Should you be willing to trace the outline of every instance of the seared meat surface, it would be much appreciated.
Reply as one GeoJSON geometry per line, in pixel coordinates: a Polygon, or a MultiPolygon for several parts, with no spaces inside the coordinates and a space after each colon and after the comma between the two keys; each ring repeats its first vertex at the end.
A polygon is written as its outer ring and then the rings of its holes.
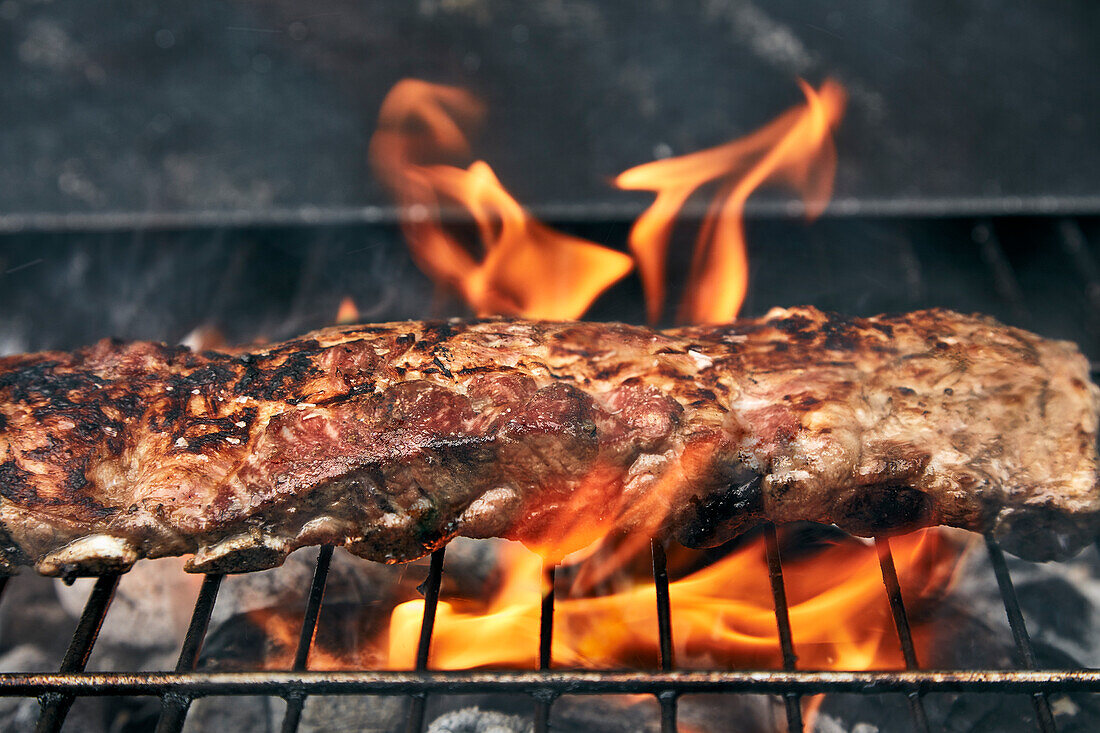
{"type": "Polygon", "coordinates": [[[537,545],[612,531],[674,536],[693,546],[719,543],[763,520],[829,522],[862,535],[942,523],[995,534],[1013,553],[1036,559],[1063,558],[1094,538],[1100,508],[1096,452],[1098,391],[1077,348],[977,317],[936,310],[860,320],[796,307],[728,325],[656,330],[616,324],[511,321],[415,322],[331,328],[249,353],[193,352],[184,347],[105,341],[74,353],[43,353],[0,358],[0,564],[4,573],[29,563],[48,576],[124,569],[139,558],[192,553],[193,571],[240,571],[271,567],[299,546],[332,542],[371,559],[395,563],[419,557],[458,535],[511,537],[537,545]]]}

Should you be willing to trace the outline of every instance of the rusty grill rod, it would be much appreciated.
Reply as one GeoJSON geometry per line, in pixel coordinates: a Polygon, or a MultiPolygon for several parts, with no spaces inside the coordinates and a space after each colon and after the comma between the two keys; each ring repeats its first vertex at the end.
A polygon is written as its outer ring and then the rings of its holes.
{"type": "MultiPolygon", "coordinates": [[[[1031,642],[1002,550],[990,535],[985,535],[985,541],[1004,604],[1009,623],[1022,665],[1026,669],[1033,670],[1037,666],[1031,642]]],[[[1043,690],[1034,691],[1031,697],[1040,730],[1046,733],[1055,733],[1057,729],[1047,696],[1043,690]]]]}
{"type": "MultiPolygon", "coordinates": [[[[539,644],[539,671],[548,671],[552,664],[553,621],[555,600],[556,564],[545,562],[542,569],[541,587],[542,591],[540,613],[539,644]]],[[[535,733],[546,733],[549,729],[549,713],[556,695],[541,693],[535,695],[534,726],[535,733]]]]}
{"type": "MultiPolygon", "coordinates": [[[[65,675],[83,672],[117,587],[119,576],[113,573],[99,577],[90,594],[61,665],[59,674],[65,675]]],[[[52,733],[60,730],[74,699],[74,695],[59,691],[53,692],[44,690],[40,698],[41,713],[36,726],[36,733],[52,733]]]]}
{"type": "MultiPolygon", "coordinates": [[[[438,603],[445,553],[445,547],[432,552],[427,579],[422,587],[425,599],[415,665],[415,669],[420,672],[426,671],[428,667],[431,640],[438,603]]],[[[419,733],[423,727],[426,702],[426,692],[411,696],[406,722],[406,733],[419,733]]]]}
{"type": "MultiPolygon", "coordinates": [[[[199,656],[219,589],[224,576],[220,574],[211,574],[205,576],[199,592],[175,668],[175,672],[189,672],[194,670],[199,656]]],[[[162,707],[155,733],[177,733],[182,730],[191,701],[190,696],[168,693],[162,699],[162,707]]]]}
{"type": "MultiPolygon", "coordinates": [[[[777,534],[774,524],[768,523],[764,530],[767,563],[779,638],[783,659],[784,670],[793,672],[796,668],[797,658],[793,646],[793,638],[791,630],[777,534]]],[[[800,696],[795,693],[787,693],[783,695],[789,733],[801,733],[804,727],[801,712],[800,696]]]]}
{"type": "MultiPolygon", "coordinates": [[[[674,665],[672,636],[670,595],[666,553],[660,541],[653,539],[651,543],[652,565],[656,601],[659,645],[659,663],[662,671],[667,672],[672,670],[674,665]]],[[[672,689],[656,695],[661,709],[661,725],[662,733],[674,733],[677,729],[677,693],[672,689]]]]}
{"type": "Polygon", "coordinates": [[[475,672],[311,671],[83,673],[12,673],[0,675],[0,697],[29,697],[52,694],[86,696],[158,696],[173,692],[195,696],[224,695],[271,695],[356,694],[381,695],[431,693],[463,694],[489,692],[508,694],[656,694],[665,689],[681,693],[817,694],[822,693],[852,693],[861,694],[957,692],[1021,694],[1046,693],[1100,693],[1100,669],[832,671],[740,670],[718,671],[622,672],[568,670],[513,672],[509,671],[475,672]]]}
{"type": "MultiPolygon", "coordinates": [[[[898,636],[907,670],[915,670],[919,669],[910,625],[904,603],[888,537],[876,537],[875,543],[883,581],[885,586],[896,631],[898,636]]],[[[920,733],[928,733],[929,726],[925,709],[919,691],[908,692],[907,697],[916,730],[920,733]]]]}
{"type": "MultiPolygon", "coordinates": [[[[308,666],[308,656],[315,637],[320,609],[322,603],[333,552],[332,545],[323,545],[318,552],[318,557],[302,624],[292,670],[298,672],[306,670],[308,666]]],[[[287,706],[281,728],[282,733],[296,733],[299,723],[306,695],[298,690],[291,690],[286,696],[287,706]]]]}

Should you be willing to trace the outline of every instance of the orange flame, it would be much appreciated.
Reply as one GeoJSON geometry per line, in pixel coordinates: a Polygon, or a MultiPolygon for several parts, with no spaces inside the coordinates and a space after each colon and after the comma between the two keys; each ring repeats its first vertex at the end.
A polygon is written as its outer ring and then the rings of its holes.
{"type": "Polygon", "coordinates": [[[770,182],[786,184],[802,194],[810,218],[822,213],[831,195],[837,157],[830,134],[844,109],[845,95],[841,85],[827,80],[818,91],[799,81],[808,103],[792,109],[750,135],[714,148],[679,157],[647,163],[625,171],[614,180],[621,189],[656,191],[657,199],[637,221],[630,234],[630,246],[638,264],[646,296],[649,320],[658,321],[666,298],[665,262],[675,218],[693,193],[703,185],[716,181],[719,187],[699,230],[681,316],[686,322],[729,322],[738,314],[749,282],[743,223],[744,204],[757,187],[770,182]]]}
{"type": "MultiPolygon", "coordinates": [[[[458,292],[476,313],[566,319],[579,317],[601,293],[631,271],[632,259],[624,254],[554,230],[533,219],[505,189],[487,163],[473,159],[469,133],[486,115],[482,103],[461,89],[407,79],[397,84],[384,100],[369,152],[373,168],[403,209],[402,228],[416,262],[433,280],[458,292]],[[445,213],[456,207],[473,219],[475,237],[464,236],[463,228],[444,224],[445,213]]],[[[682,456],[645,498],[606,503],[606,482],[616,479],[595,471],[552,510],[526,543],[535,553],[515,544],[506,547],[500,586],[490,599],[443,598],[438,605],[429,664],[432,668],[537,667],[543,557],[562,564],[551,654],[558,667],[654,667],[658,648],[655,588],[635,571],[646,561],[649,538],[659,531],[686,488],[700,485],[711,472],[711,447],[703,444],[682,456]],[[613,541],[605,536],[610,528],[626,526],[633,531],[613,541]]],[[[842,114],[846,96],[839,84],[827,80],[817,91],[801,82],[807,100],[753,133],[715,148],[631,168],[614,179],[620,189],[656,191],[656,199],[634,224],[628,241],[645,290],[648,317],[659,320],[666,302],[666,261],[676,217],[700,187],[716,189],[697,236],[681,317],[691,322],[725,322],[736,317],[749,282],[743,217],[746,200],[764,184],[781,184],[800,193],[810,218],[823,212],[832,190],[837,158],[831,135],[842,114]]],[[[858,669],[903,667],[874,548],[853,539],[783,559],[792,631],[800,668],[858,669]]],[[[763,541],[750,541],[715,563],[682,575],[670,585],[676,666],[690,668],[779,668],[782,663],[763,541]]],[[[894,560],[909,606],[947,591],[961,546],[946,530],[927,530],[893,539],[894,560]]],[[[387,668],[412,669],[424,604],[416,599],[394,607],[388,631],[358,653],[360,660],[388,658],[387,668]]],[[[300,622],[276,613],[256,618],[290,650],[300,622]]],[[[347,666],[339,654],[324,652],[310,659],[312,669],[347,666]]],[[[670,551],[670,569],[699,558],[703,555],[678,548],[670,551]]],[[[918,645],[929,642],[930,631],[918,625],[913,630],[918,645]]]]}
{"type": "MultiPolygon", "coordinates": [[[[904,666],[873,546],[849,540],[811,554],[785,559],[784,574],[794,645],[801,669],[841,669],[900,668],[904,666]]],[[[681,668],[782,668],[782,659],[762,539],[747,544],[719,561],[670,584],[671,615],[676,663],[681,668]]],[[[439,601],[429,662],[432,669],[464,669],[480,667],[535,668],[538,662],[541,558],[517,545],[507,547],[505,579],[488,604],[454,598],[439,601]]],[[[618,592],[596,597],[560,597],[556,600],[552,652],[554,664],[564,667],[654,667],[658,646],[655,590],[652,581],[633,583],[618,592]]],[[[893,554],[906,601],[929,598],[947,589],[959,556],[959,544],[943,530],[925,530],[892,539],[893,554]]],[[[388,668],[411,669],[416,652],[407,640],[417,638],[424,602],[416,599],[397,606],[391,618],[388,668]]],[[[928,629],[915,627],[917,643],[928,642],[928,629]]]]}
{"type": "Polygon", "coordinates": [[[359,310],[354,301],[350,296],[345,296],[339,304],[335,320],[338,325],[352,324],[358,322],[360,318],[359,310]]]}
{"type": "Polygon", "coordinates": [[[476,161],[466,169],[439,162],[469,157],[470,147],[464,128],[474,125],[484,114],[481,104],[464,90],[406,79],[392,89],[382,104],[378,129],[370,142],[370,156],[374,169],[407,213],[401,225],[416,262],[435,280],[456,290],[478,315],[508,314],[547,319],[578,318],[603,291],[633,269],[628,255],[552,229],[535,220],[509,195],[486,162],[476,161]],[[480,251],[470,247],[442,224],[443,202],[454,202],[463,208],[476,222],[480,251]]]}
{"type": "Polygon", "coordinates": [[[579,568],[573,584],[577,592],[586,593],[603,584],[649,548],[651,538],[662,535],[675,508],[683,505],[700,487],[709,485],[716,470],[715,459],[718,453],[716,440],[699,437],[684,448],[646,488],[642,495],[617,491],[621,476],[614,470],[606,471],[597,466],[564,497],[551,499],[547,518],[534,521],[531,515],[542,507],[536,507],[517,531],[524,545],[548,562],[558,563],[568,556],[579,568]]]}

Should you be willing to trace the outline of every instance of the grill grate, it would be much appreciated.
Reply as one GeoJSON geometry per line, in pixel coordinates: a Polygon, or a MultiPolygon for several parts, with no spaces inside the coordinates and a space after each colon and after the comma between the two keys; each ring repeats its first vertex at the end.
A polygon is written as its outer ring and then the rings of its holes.
{"type": "MultiPolygon", "coordinates": [[[[775,527],[767,525],[764,537],[778,632],[784,662],[782,671],[676,671],[674,667],[668,580],[663,546],[652,543],[661,671],[651,672],[551,671],[554,567],[544,567],[545,590],[540,627],[540,670],[529,672],[429,672],[429,649],[443,571],[444,549],[433,553],[424,589],[425,605],[414,672],[365,671],[313,672],[307,671],[333,550],[329,545],[319,550],[294,662],[287,672],[194,672],[222,579],[220,575],[207,576],[202,584],[174,672],[122,673],[88,673],[83,670],[110,606],[119,576],[102,575],[92,590],[59,671],[51,674],[0,674],[0,697],[39,697],[41,708],[37,731],[59,731],[76,696],[111,695],[161,696],[162,706],[157,733],[181,731],[193,698],[214,695],[276,695],[287,701],[282,733],[296,732],[306,696],[313,694],[384,694],[410,697],[405,729],[411,733],[423,730],[426,699],[429,694],[522,693],[533,696],[535,731],[546,731],[553,701],[562,694],[647,693],[660,703],[662,733],[677,730],[677,697],[685,693],[769,693],[783,698],[789,731],[803,730],[800,697],[820,693],[906,694],[916,731],[930,730],[921,697],[928,692],[1017,693],[1031,696],[1038,729],[1045,733],[1057,730],[1047,697],[1052,692],[1100,692],[1100,670],[1039,669],[1002,550],[991,537],[984,538],[1019,655],[1020,670],[923,671],[918,664],[889,540],[879,537],[875,542],[886,592],[907,670],[847,672],[798,670],[787,609],[781,557],[775,527]]],[[[8,579],[0,579],[1,594],[8,579]]]]}
{"type": "MultiPolygon", "coordinates": [[[[1034,669],[1036,665],[1031,643],[1017,598],[1002,551],[991,538],[987,536],[986,542],[1017,649],[1023,666],[1027,669],[1034,669]]],[[[1053,732],[1056,728],[1045,691],[1038,691],[1031,696],[1040,728],[1044,733],[1053,732]]]]}

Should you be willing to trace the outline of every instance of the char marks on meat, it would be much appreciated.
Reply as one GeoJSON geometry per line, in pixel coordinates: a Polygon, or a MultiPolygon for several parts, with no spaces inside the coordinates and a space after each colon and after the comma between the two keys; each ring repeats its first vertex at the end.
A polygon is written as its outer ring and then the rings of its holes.
{"type": "Polygon", "coordinates": [[[776,309],[762,319],[661,331],[617,324],[532,322],[511,320],[418,322],[332,328],[249,353],[193,352],[183,347],[109,341],[72,353],[51,352],[0,358],[0,572],[30,563],[46,575],[67,575],[126,569],[138,558],[192,553],[191,571],[239,571],[271,567],[299,546],[333,542],[367,558],[396,563],[422,556],[456,536],[504,536],[537,544],[569,532],[571,520],[581,515],[605,530],[671,535],[694,547],[721,542],[763,520],[826,522],[865,535],[942,523],[992,533],[1016,554],[1035,559],[1063,558],[1094,538],[1100,509],[1096,452],[1098,391],[1077,348],[977,317],[936,310],[859,320],[805,308],[776,309]]]}

